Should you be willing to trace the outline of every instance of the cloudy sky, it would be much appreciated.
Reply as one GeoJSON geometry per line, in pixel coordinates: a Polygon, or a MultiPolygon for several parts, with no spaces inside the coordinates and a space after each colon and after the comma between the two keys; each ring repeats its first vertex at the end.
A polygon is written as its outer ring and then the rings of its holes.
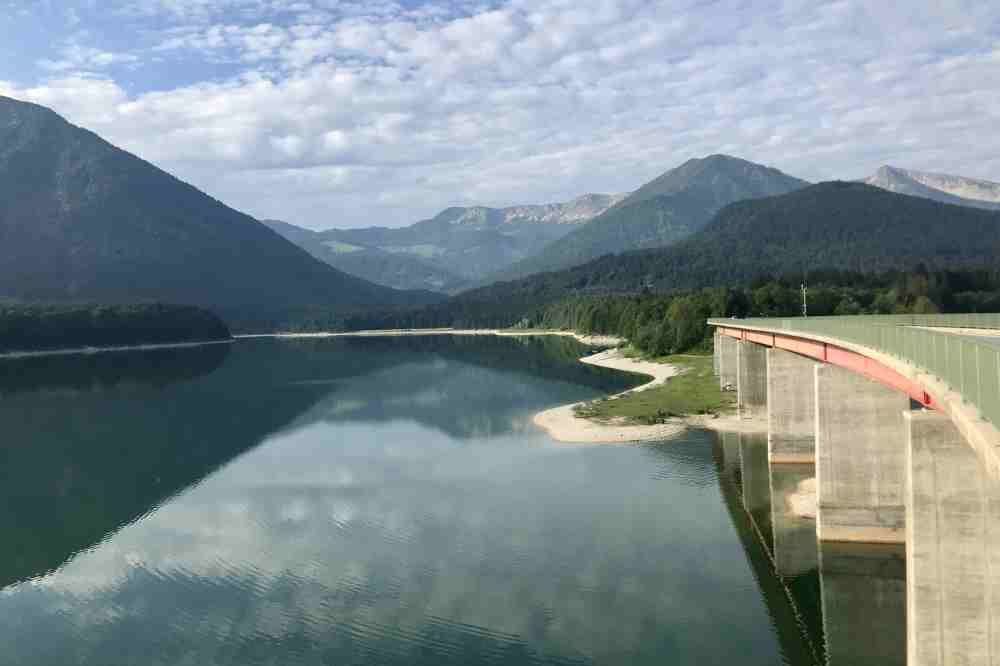
{"type": "Polygon", "coordinates": [[[315,228],[407,224],[450,205],[532,203],[566,199],[585,192],[627,191],[689,158],[724,151],[812,180],[861,177],[884,163],[1000,180],[1000,4],[976,0],[886,2],[794,0],[0,0],[0,94],[42,103],[253,216],[278,218],[315,228]]]}

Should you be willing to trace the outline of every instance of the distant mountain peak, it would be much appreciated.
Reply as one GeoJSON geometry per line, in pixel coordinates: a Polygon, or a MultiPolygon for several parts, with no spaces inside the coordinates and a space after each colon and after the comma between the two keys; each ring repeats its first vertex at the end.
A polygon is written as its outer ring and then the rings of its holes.
{"type": "Polygon", "coordinates": [[[495,226],[516,223],[573,224],[585,221],[597,216],[628,196],[627,194],[606,194],[588,193],[565,202],[519,205],[497,208],[483,206],[451,207],[440,213],[435,219],[445,220],[454,225],[484,225],[495,226]]]}
{"type": "Polygon", "coordinates": [[[664,173],[641,187],[624,200],[621,205],[627,205],[661,196],[672,195],[699,190],[705,192],[711,190],[718,201],[718,207],[739,199],[788,192],[790,182],[795,187],[807,186],[808,182],[791,177],[775,168],[725,154],[712,154],[705,157],[689,159],[679,166],[664,173]]]}
{"type": "Polygon", "coordinates": [[[862,182],[893,192],[926,198],[946,203],[991,209],[1000,209],[1000,183],[954,175],[918,171],[884,164],[872,176],[865,178],[862,182]]]}
{"type": "Polygon", "coordinates": [[[557,270],[584,263],[601,255],[663,246],[679,240],[701,228],[720,208],[737,201],[783,194],[807,186],[807,182],[787,175],[776,169],[730,156],[720,154],[689,160],[649,182],[602,213],[535,255],[492,277],[501,280],[511,280],[535,273],[557,270]]]}

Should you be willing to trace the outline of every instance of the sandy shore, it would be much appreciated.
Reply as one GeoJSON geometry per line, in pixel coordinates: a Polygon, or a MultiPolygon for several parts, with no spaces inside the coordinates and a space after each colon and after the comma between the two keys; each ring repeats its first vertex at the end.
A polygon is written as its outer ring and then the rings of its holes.
{"type": "MultiPolygon", "coordinates": [[[[573,403],[544,411],[535,415],[533,422],[544,429],[555,439],[562,442],[584,443],[637,442],[662,439],[682,432],[688,426],[683,422],[652,425],[633,425],[625,423],[602,423],[578,417],[573,410],[582,403],[573,403]]],[[[650,381],[632,390],[617,394],[613,397],[645,390],[662,384],[680,372],[676,366],[626,358],[620,349],[613,349],[582,358],[581,362],[597,366],[647,375],[650,381]]]]}
{"type": "MultiPolygon", "coordinates": [[[[742,419],[734,411],[719,416],[707,415],[693,415],[671,419],[664,423],[653,425],[635,425],[623,421],[599,422],[577,416],[574,411],[580,402],[539,412],[533,419],[534,423],[547,431],[551,437],[561,442],[580,443],[642,442],[659,440],[673,436],[693,427],[717,431],[767,434],[767,418],[742,419]]],[[[603,367],[646,375],[652,380],[636,388],[611,397],[648,389],[664,383],[681,371],[678,367],[668,364],[637,360],[625,357],[619,348],[580,358],[581,362],[603,367]]]]}
{"type": "Polygon", "coordinates": [[[568,331],[530,330],[523,331],[494,329],[444,329],[395,329],[342,332],[278,333],[264,334],[249,334],[233,336],[240,339],[263,338],[280,338],[293,339],[355,337],[388,337],[441,335],[464,336],[485,336],[516,337],[550,336],[571,337],[585,344],[593,346],[617,346],[624,343],[623,339],[613,336],[587,336],[568,331]]]}

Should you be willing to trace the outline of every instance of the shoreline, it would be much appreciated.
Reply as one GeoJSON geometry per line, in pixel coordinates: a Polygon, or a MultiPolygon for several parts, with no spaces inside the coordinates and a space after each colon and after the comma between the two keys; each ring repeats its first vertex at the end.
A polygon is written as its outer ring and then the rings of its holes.
{"type": "MultiPolygon", "coordinates": [[[[536,413],[532,420],[555,440],[566,443],[598,443],[651,441],[671,436],[682,431],[686,427],[678,424],[636,425],[622,423],[602,423],[578,416],[574,413],[575,408],[590,401],[584,401],[556,407],[536,413]]],[[[633,389],[608,397],[613,398],[632,393],[644,391],[664,383],[681,371],[677,366],[636,360],[625,357],[620,348],[616,348],[578,359],[583,363],[647,376],[651,380],[633,389]]]]}
{"type": "MultiPolygon", "coordinates": [[[[630,443],[654,441],[679,435],[690,428],[700,428],[720,432],[767,433],[767,419],[741,419],[734,411],[715,417],[708,415],[694,415],[672,418],[663,423],[652,425],[640,425],[623,422],[600,422],[576,415],[575,408],[590,401],[582,401],[545,410],[535,414],[532,421],[558,442],[585,444],[630,443]]],[[[636,392],[640,392],[663,384],[680,373],[680,367],[667,363],[658,363],[633,359],[624,356],[620,347],[581,358],[580,362],[602,367],[649,376],[651,380],[641,386],[607,397],[614,398],[636,392]]]]}
{"type": "Polygon", "coordinates": [[[570,331],[542,330],[527,330],[523,331],[503,329],[462,329],[442,328],[440,329],[389,329],[343,332],[294,332],[233,335],[235,339],[273,338],[284,339],[313,339],[355,337],[394,337],[448,335],[459,336],[477,336],[522,337],[548,336],[571,337],[584,344],[592,346],[618,346],[624,343],[624,340],[615,336],[593,335],[583,335],[570,331]]]}
{"type": "Polygon", "coordinates": [[[230,344],[236,341],[234,337],[229,339],[202,341],[167,343],[156,343],[132,345],[66,348],[47,350],[0,352],[0,359],[19,359],[51,356],[74,355],[88,355],[104,353],[135,351],[149,351],[167,349],[190,348],[218,344],[230,344]]]}

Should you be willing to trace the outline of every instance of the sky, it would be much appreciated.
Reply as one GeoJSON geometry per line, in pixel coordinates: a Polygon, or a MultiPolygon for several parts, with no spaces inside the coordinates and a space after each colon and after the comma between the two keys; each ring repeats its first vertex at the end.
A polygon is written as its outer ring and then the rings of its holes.
{"type": "Polygon", "coordinates": [[[139,0],[0,0],[0,94],[42,104],[252,216],[280,219],[314,229],[413,223],[452,205],[506,205],[563,201],[587,192],[626,192],[693,157],[726,152],[814,181],[865,177],[883,164],[1000,181],[1000,3],[960,0],[877,2],[854,0],[139,0]]]}

